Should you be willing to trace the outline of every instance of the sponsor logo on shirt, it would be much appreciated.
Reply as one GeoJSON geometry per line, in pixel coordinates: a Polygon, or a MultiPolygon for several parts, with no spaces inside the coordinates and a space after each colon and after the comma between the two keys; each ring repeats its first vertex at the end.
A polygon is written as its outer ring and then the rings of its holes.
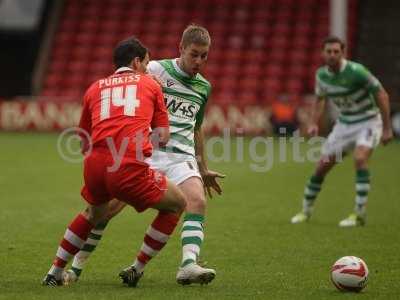
{"type": "Polygon", "coordinates": [[[196,115],[200,108],[200,105],[191,101],[185,99],[177,96],[167,95],[166,94],[165,100],[167,109],[168,109],[169,114],[179,118],[192,121],[196,119],[196,115]]]}
{"type": "Polygon", "coordinates": [[[170,87],[175,84],[173,80],[169,79],[167,79],[166,83],[167,87],[170,87]]]}

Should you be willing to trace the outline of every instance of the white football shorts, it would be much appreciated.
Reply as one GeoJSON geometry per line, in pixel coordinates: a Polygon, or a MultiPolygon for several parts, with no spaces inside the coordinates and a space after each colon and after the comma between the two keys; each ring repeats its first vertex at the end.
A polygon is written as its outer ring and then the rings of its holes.
{"type": "Polygon", "coordinates": [[[360,123],[350,124],[345,124],[337,121],[327,139],[322,147],[322,155],[329,156],[339,154],[353,149],[358,146],[364,146],[373,149],[379,145],[382,134],[382,121],[379,113],[376,117],[360,123]]]}
{"type": "Polygon", "coordinates": [[[145,161],[150,165],[151,168],[161,172],[165,174],[170,181],[177,185],[183,182],[187,179],[191,177],[197,177],[201,179],[201,176],[198,169],[197,161],[193,156],[184,154],[163,152],[163,151],[154,150],[152,156],[145,161]]]}

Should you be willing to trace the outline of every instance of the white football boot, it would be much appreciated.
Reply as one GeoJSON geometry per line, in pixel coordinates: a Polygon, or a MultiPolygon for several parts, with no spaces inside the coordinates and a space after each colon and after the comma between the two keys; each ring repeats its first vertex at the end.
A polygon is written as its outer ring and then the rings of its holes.
{"type": "Polygon", "coordinates": [[[210,283],[215,277],[217,272],[213,269],[208,268],[204,268],[195,263],[191,263],[187,265],[179,268],[177,274],[176,279],[178,284],[185,285],[187,285],[193,283],[197,283],[201,284],[201,285],[210,283]]]}
{"type": "Polygon", "coordinates": [[[300,212],[291,218],[291,223],[294,224],[303,223],[309,220],[311,216],[311,214],[307,214],[302,211],[303,212],[300,212]]]}
{"type": "Polygon", "coordinates": [[[349,227],[364,226],[366,223],[366,219],[365,215],[363,216],[352,213],[354,214],[350,214],[349,217],[348,217],[344,219],[339,222],[339,227],[349,227]]]}
{"type": "Polygon", "coordinates": [[[77,282],[79,278],[74,271],[70,269],[71,270],[63,271],[62,276],[62,280],[64,285],[69,285],[77,282]]]}

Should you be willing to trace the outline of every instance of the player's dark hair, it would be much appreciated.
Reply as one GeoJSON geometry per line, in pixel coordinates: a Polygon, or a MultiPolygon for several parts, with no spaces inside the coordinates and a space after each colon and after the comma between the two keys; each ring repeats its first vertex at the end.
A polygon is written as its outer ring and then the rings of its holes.
{"type": "Polygon", "coordinates": [[[135,57],[138,57],[142,62],[145,57],[148,51],[148,49],[136,38],[132,36],[119,42],[114,49],[113,54],[113,61],[116,68],[124,67],[129,66],[135,57]]]}
{"type": "Polygon", "coordinates": [[[340,44],[341,50],[344,50],[345,48],[345,42],[341,39],[339,37],[335,36],[331,35],[333,36],[329,36],[324,39],[322,45],[324,49],[327,44],[337,43],[340,44]]]}

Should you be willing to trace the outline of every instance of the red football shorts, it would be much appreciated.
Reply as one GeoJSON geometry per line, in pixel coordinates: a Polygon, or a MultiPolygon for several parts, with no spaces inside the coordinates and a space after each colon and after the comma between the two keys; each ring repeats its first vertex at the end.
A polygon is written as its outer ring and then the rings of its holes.
{"type": "Polygon", "coordinates": [[[94,205],[99,205],[107,202],[114,198],[124,202],[132,206],[139,212],[143,211],[159,202],[167,189],[167,184],[166,177],[161,173],[150,169],[149,165],[143,162],[140,162],[134,159],[125,157],[116,171],[112,172],[107,169],[112,167],[114,163],[112,156],[107,150],[99,149],[93,149],[91,154],[85,158],[84,165],[84,185],[82,189],[81,194],[88,203],[94,205]]]}

